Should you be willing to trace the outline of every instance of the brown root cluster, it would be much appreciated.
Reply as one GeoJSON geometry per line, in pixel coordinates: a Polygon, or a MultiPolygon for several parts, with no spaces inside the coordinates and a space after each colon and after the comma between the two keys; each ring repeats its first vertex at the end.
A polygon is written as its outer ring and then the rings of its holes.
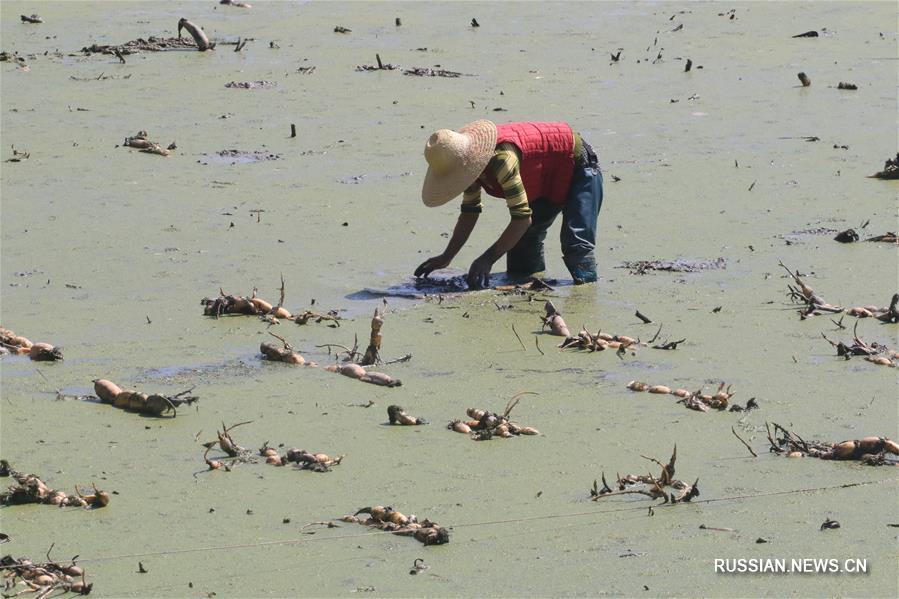
{"type": "Polygon", "coordinates": [[[563,337],[567,339],[571,337],[570,331],[561,314],[552,303],[551,301],[547,300],[544,305],[545,314],[542,318],[542,328],[549,328],[550,334],[563,337]]]}
{"type": "Polygon", "coordinates": [[[63,360],[63,355],[61,349],[50,344],[42,342],[34,343],[26,337],[20,336],[8,329],[0,326],[0,356],[4,353],[12,353],[20,355],[28,355],[32,361],[56,361],[63,360]]]}
{"type": "Polygon", "coordinates": [[[531,298],[535,292],[544,291],[556,291],[548,282],[536,277],[532,277],[529,281],[521,284],[507,285],[497,285],[492,288],[502,295],[527,295],[531,298]]]}
{"type": "Polygon", "coordinates": [[[283,338],[271,332],[269,334],[283,342],[281,347],[269,342],[262,342],[260,346],[260,351],[267,360],[286,363],[296,365],[306,365],[314,367],[317,365],[313,362],[307,362],[303,356],[294,350],[290,343],[283,338]]]}
{"type": "Polygon", "coordinates": [[[644,475],[630,474],[623,476],[617,474],[617,489],[613,489],[608,485],[603,471],[601,478],[603,484],[601,489],[595,479],[590,490],[591,500],[596,501],[603,498],[619,495],[638,494],[647,496],[653,499],[664,499],[663,503],[674,503],[689,502],[695,497],[699,496],[698,479],[691,485],[674,478],[676,457],[676,445],[669,460],[666,465],[653,457],[639,456],[655,463],[661,467],[661,474],[656,478],[650,473],[644,475]]]}
{"type": "Polygon", "coordinates": [[[147,416],[160,417],[167,416],[170,411],[173,418],[177,416],[177,407],[184,405],[190,405],[199,400],[197,396],[188,395],[194,388],[189,389],[172,396],[167,396],[160,394],[148,394],[134,390],[124,390],[111,381],[104,379],[94,379],[94,391],[101,402],[117,408],[139,413],[147,416]]]}
{"type": "Polygon", "coordinates": [[[284,466],[293,463],[297,469],[319,472],[329,472],[331,467],[340,464],[346,455],[332,457],[322,452],[310,452],[303,449],[291,448],[282,453],[276,448],[269,446],[267,441],[254,453],[236,443],[229,432],[239,426],[252,423],[248,421],[238,423],[228,427],[223,422],[222,430],[217,432],[217,440],[203,444],[206,449],[203,458],[208,470],[221,470],[230,471],[234,463],[257,463],[261,457],[267,464],[275,466],[284,466]],[[210,459],[208,455],[216,443],[228,458],[216,459],[210,459]]]}
{"type": "MultiPolygon", "coordinates": [[[[383,364],[380,353],[382,338],[381,330],[384,323],[383,313],[376,307],[370,325],[370,337],[368,345],[364,353],[359,352],[358,338],[354,339],[354,344],[352,348],[337,344],[327,344],[319,347],[327,347],[330,354],[332,346],[343,349],[344,356],[341,362],[326,366],[325,370],[343,375],[364,382],[387,387],[397,387],[402,385],[402,381],[384,373],[365,370],[369,366],[383,364]]],[[[392,363],[411,360],[411,353],[401,358],[387,362],[392,363]]]]}
{"type": "Polygon", "coordinates": [[[532,427],[522,425],[510,420],[511,411],[519,402],[521,396],[528,394],[537,395],[532,392],[522,392],[512,397],[507,404],[503,414],[495,413],[485,409],[477,408],[468,408],[466,413],[471,420],[453,420],[446,426],[450,430],[468,435],[475,441],[489,440],[495,437],[508,438],[520,435],[536,435],[540,434],[538,430],[532,427]]]}
{"type": "Polygon", "coordinates": [[[447,529],[427,519],[421,521],[414,515],[407,516],[397,511],[392,507],[376,506],[360,508],[355,514],[342,516],[340,520],[346,522],[353,522],[403,536],[411,536],[425,545],[436,545],[449,543],[449,534],[447,529]],[[368,518],[361,518],[359,514],[367,514],[368,518]]]}
{"type": "Polygon", "coordinates": [[[48,551],[48,562],[36,563],[26,558],[15,559],[10,554],[0,558],[0,567],[3,573],[3,587],[4,597],[11,597],[26,593],[33,594],[34,599],[45,599],[51,595],[56,596],[70,592],[82,595],[87,595],[92,591],[93,583],[87,583],[83,568],[77,565],[73,557],[71,564],[65,565],[50,560],[48,551]]]}
{"type": "Polygon", "coordinates": [[[889,307],[879,307],[871,305],[851,307],[847,308],[830,304],[814,291],[800,276],[798,272],[792,271],[780,261],[779,265],[794,279],[795,285],[788,285],[788,296],[793,303],[804,304],[804,308],[800,311],[801,318],[805,318],[811,315],[844,313],[859,318],[873,318],[886,323],[899,323],[899,293],[893,294],[889,307]]]}
{"type": "Polygon", "coordinates": [[[420,425],[425,425],[430,423],[425,419],[411,416],[401,407],[397,405],[390,405],[387,409],[389,424],[394,425],[403,425],[407,426],[420,425]]]}
{"type": "Polygon", "coordinates": [[[822,337],[836,349],[838,356],[843,357],[847,360],[854,356],[863,356],[865,360],[875,364],[892,367],[896,367],[896,361],[899,360],[899,352],[888,348],[875,342],[867,343],[860,338],[857,333],[857,328],[858,322],[856,322],[853,331],[853,338],[849,345],[841,341],[835,342],[822,333],[822,337]]]}
{"type": "Polygon", "coordinates": [[[344,363],[329,365],[324,368],[327,372],[333,372],[367,383],[389,387],[397,387],[402,385],[401,380],[393,377],[385,373],[369,371],[366,371],[360,364],[351,363],[344,363]]]}
{"type": "Polygon", "coordinates": [[[166,148],[159,144],[148,139],[148,133],[142,130],[133,136],[126,137],[122,145],[125,147],[129,147],[137,149],[145,153],[154,154],[166,157],[170,155],[171,150],[175,148],[174,142],[166,148]]]}
{"type": "Polygon", "coordinates": [[[702,388],[692,392],[683,388],[672,388],[665,385],[650,385],[644,382],[633,380],[625,386],[632,391],[639,392],[646,392],[654,394],[671,395],[680,398],[678,402],[690,409],[703,412],[707,412],[711,409],[722,411],[726,410],[734,412],[750,411],[759,407],[754,397],[749,399],[745,407],[729,401],[737,391],[731,391],[732,386],[721,383],[714,394],[703,393],[702,388]]]}
{"type": "Polygon", "coordinates": [[[279,302],[275,304],[256,296],[257,290],[254,288],[251,296],[246,296],[227,294],[220,288],[218,298],[203,298],[200,303],[204,308],[204,315],[216,318],[225,315],[249,315],[256,316],[271,324],[279,324],[281,320],[290,320],[299,325],[305,325],[311,321],[317,323],[328,322],[331,327],[339,327],[339,318],[336,310],[332,310],[325,314],[307,310],[297,314],[293,314],[283,307],[285,299],[285,284],[282,276],[279,302]]]}
{"type": "Polygon", "coordinates": [[[769,451],[792,458],[805,457],[810,457],[828,460],[851,460],[874,466],[887,465],[899,465],[899,461],[895,458],[888,458],[887,455],[899,456],[899,444],[885,437],[868,436],[861,439],[843,441],[835,443],[806,441],[797,434],[776,423],[771,423],[775,429],[772,436],[771,428],[766,421],[767,434],[770,445],[769,451]]]}
{"type": "Polygon", "coordinates": [[[267,464],[275,466],[282,466],[293,463],[297,469],[318,472],[329,472],[332,466],[339,465],[346,455],[340,455],[333,457],[321,452],[313,453],[303,449],[293,448],[287,449],[285,454],[280,454],[277,449],[268,446],[267,441],[259,450],[259,455],[265,458],[267,464]]]}
{"type": "Polygon", "coordinates": [[[98,490],[96,486],[92,485],[94,493],[85,495],[75,486],[75,494],[68,494],[64,491],[51,489],[39,476],[32,474],[24,474],[13,469],[6,460],[0,460],[0,476],[13,478],[17,483],[8,487],[6,491],[0,493],[0,505],[18,505],[35,503],[65,507],[76,507],[99,508],[104,507],[110,503],[110,493],[98,490]]]}

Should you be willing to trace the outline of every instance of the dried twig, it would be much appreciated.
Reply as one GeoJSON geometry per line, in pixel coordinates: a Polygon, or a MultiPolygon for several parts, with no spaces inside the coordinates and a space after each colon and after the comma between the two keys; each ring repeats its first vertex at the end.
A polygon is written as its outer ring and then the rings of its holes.
{"type": "Polygon", "coordinates": [[[524,351],[527,351],[525,346],[517,332],[515,328],[514,323],[511,324],[512,331],[515,335],[518,340],[524,351]]]}
{"type": "Polygon", "coordinates": [[[754,457],[759,457],[749,444],[738,435],[733,426],[731,428],[732,432],[741,442],[749,451],[754,457]]]}

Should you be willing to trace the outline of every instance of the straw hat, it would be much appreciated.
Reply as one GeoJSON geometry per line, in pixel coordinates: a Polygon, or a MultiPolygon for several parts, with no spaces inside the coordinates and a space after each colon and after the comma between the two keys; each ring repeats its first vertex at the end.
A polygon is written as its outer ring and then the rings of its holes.
{"type": "Polygon", "coordinates": [[[422,199],[425,205],[431,207],[443,205],[459,195],[476,180],[487,165],[495,151],[497,132],[496,124],[488,120],[478,120],[463,127],[457,131],[442,129],[432,134],[427,142],[424,152],[424,156],[429,165],[422,188],[422,199]]]}

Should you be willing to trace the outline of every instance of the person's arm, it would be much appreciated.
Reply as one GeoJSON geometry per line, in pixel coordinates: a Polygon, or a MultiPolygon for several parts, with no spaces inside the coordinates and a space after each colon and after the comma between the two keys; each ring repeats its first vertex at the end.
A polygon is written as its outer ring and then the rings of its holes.
{"type": "Polygon", "coordinates": [[[489,283],[488,277],[493,264],[515,246],[530,226],[532,218],[512,218],[507,226],[496,242],[492,245],[480,256],[471,265],[468,276],[468,282],[470,287],[487,287],[489,283]]]}
{"type": "Polygon", "coordinates": [[[447,267],[466,243],[475,226],[482,209],[479,181],[475,182],[465,190],[460,214],[451,237],[444,252],[425,261],[415,270],[414,277],[426,277],[433,271],[447,267]]]}
{"type": "Polygon", "coordinates": [[[510,213],[510,222],[495,243],[491,246],[472,263],[468,276],[468,282],[471,287],[486,287],[489,283],[489,274],[493,264],[514,247],[531,225],[531,211],[523,183],[520,177],[520,157],[516,148],[501,146],[487,168],[501,185],[510,213]]]}
{"type": "Polygon", "coordinates": [[[465,244],[478,221],[479,213],[475,212],[462,212],[459,216],[452,235],[443,253],[437,256],[430,258],[421,264],[414,272],[414,276],[419,277],[427,277],[433,271],[447,267],[465,244]]]}

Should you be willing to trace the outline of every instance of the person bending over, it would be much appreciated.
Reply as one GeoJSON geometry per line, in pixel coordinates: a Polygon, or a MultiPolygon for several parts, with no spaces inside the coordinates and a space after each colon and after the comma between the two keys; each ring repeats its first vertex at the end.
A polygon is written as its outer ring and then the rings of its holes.
{"type": "Polygon", "coordinates": [[[505,254],[508,274],[513,277],[537,276],[545,271],[544,244],[547,230],[561,212],[562,218],[560,239],[564,263],[577,284],[595,282],[597,278],[594,250],[598,217],[603,197],[603,179],[597,157],[591,146],[565,122],[518,122],[497,125],[488,120],[478,120],[457,130],[441,129],[431,135],[423,152],[429,167],[422,187],[422,201],[429,207],[441,206],[463,193],[460,215],[444,252],[423,262],[413,271],[416,277],[428,276],[432,271],[447,267],[468,240],[482,210],[481,189],[491,196],[505,199],[510,213],[510,222],[495,242],[470,265],[467,281],[471,288],[488,287],[491,267],[505,254]]]}

